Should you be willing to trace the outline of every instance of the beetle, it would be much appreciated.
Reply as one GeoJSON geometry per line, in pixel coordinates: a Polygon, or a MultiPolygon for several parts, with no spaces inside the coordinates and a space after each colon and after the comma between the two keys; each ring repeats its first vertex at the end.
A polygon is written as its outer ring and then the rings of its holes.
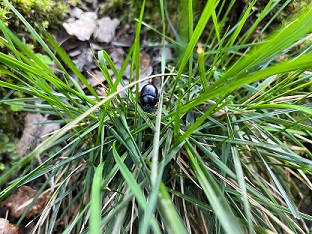
{"type": "Polygon", "coordinates": [[[140,98],[140,103],[142,107],[145,112],[151,112],[153,108],[157,103],[158,99],[158,90],[156,86],[152,84],[147,84],[141,89],[140,98]]]}

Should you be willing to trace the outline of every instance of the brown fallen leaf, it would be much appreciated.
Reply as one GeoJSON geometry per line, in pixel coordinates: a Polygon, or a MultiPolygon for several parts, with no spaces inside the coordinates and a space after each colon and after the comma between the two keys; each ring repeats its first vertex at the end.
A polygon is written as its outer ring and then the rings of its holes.
{"type": "MultiPolygon", "coordinates": [[[[6,208],[9,212],[10,217],[14,218],[16,219],[21,217],[33,200],[37,193],[37,190],[35,190],[28,186],[22,186],[18,189],[18,193],[16,194],[11,195],[7,198],[1,202],[1,207],[2,207],[6,208]]],[[[42,193],[37,199],[29,211],[26,215],[26,218],[29,219],[34,217],[42,212],[46,205],[50,196],[47,194],[42,193]]]]}

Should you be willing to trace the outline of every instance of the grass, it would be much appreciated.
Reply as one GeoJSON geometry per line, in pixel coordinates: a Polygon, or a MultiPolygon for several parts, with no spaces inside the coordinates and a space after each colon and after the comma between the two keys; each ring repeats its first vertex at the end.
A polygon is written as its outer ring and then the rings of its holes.
{"type": "MultiPolygon", "coordinates": [[[[47,206],[35,223],[35,231],[71,233],[117,233],[121,232],[140,233],[256,233],[307,233],[309,229],[307,222],[312,220],[312,216],[297,209],[301,190],[311,190],[312,154],[307,144],[311,144],[311,75],[312,53],[309,41],[312,30],[312,5],[291,18],[263,40],[247,42],[255,29],[280,1],[270,1],[249,29],[243,33],[243,27],[252,12],[255,1],[249,2],[236,25],[227,25],[228,9],[217,1],[208,1],[198,21],[191,22],[195,13],[188,7],[189,30],[181,38],[190,38],[186,45],[178,38],[168,38],[165,34],[167,21],[164,1],[160,1],[163,47],[166,39],[180,51],[178,61],[170,66],[166,63],[166,53],[162,54],[161,73],[144,79],[159,77],[163,80],[156,115],[144,113],[138,103],[139,69],[134,69],[140,65],[140,32],[144,22],[144,1],[137,21],[135,40],[119,72],[105,51],[100,51],[95,58],[107,80],[107,96],[99,96],[92,88],[70,59],[47,32],[45,42],[8,2],[3,0],[19,17],[56,65],[60,76],[31,51],[1,22],[2,41],[10,54],[0,53],[0,71],[19,81],[17,86],[0,80],[1,86],[28,94],[28,98],[2,99],[0,103],[22,107],[23,111],[45,113],[56,116],[63,127],[17,163],[0,177],[0,185],[7,185],[0,193],[1,201],[18,187],[45,176],[46,181],[40,190],[50,192],[51,198],[47,206]],[[134,79],[122,89],[128,92],[126,99],[121,98],[117,86],[129,61],[134,79]],[[114,71],[116,80],[109,76],[108,68],[114,71]],[[19,177],[10,182],[11,176],[18,171],[19,177]],[[129,91],[132,86],[136,87],[135,94],[129,91]],[[37,154],[41,157],[42,163],[37,162],[37,154]],[[80,84],[86,85],[86,90],[80,89],[80,84]]],[[[192,1],[183,1],[190,6],[192,1]]]]}

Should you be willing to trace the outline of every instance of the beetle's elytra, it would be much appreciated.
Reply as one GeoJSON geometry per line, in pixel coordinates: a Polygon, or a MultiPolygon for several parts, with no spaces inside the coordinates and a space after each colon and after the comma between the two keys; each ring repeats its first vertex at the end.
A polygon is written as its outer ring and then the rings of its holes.
{"type": "Polygon", "coordinates": [[[144,86],[143,87],[140,94],[140,103],[142,107],[145,112],[151,112],[153,108],[157,103],[158,99],[158,90],[155,85],[151,84],[148,84],[144,86]]]}

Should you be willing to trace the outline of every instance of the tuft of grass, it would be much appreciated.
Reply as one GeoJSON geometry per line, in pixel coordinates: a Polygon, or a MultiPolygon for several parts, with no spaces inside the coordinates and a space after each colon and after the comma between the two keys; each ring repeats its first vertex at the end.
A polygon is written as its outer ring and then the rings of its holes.
{"type": "MultiPolygon", "coordinates": [[[[49,34],[45,34],[46,43],[8,1],[3,1],[16,14],[42,46],[50,60],[54,61],[61,76],[57,76],[54,71],[28,48],[0,21],[0,29],[3,34],[1,41],[11,54],[0,53],[0,71],[19,81],[18,86],[0,80],[0,86],[28,94],[28,98],[1,99],[0,104],[19,106],[25,111],[47,113],[64,126],[0,177],[0,184],[6,186],[0,193],[1,201],[18,187],[45,175],[47,179],[39,191],[50,192],[51,198],[44,212],[36,219],[35,231],[66,233],[97,233],[101,232],[114,233],[124,232],[139,233],[307,233],[312,216],[299,208],[301,190],[311,190],[312,154],[309,145],[311,141],[311,94],[312,75],[309,70],[312,63],[311,46],[299,46],[309,41],[312,30],[312,4],[304,9],[262,40],[249,41],[253,36],[257,27],[280,1],[269,1],[248,30],[243,32],[243,27],[252,14],[256,0],[248,2],[237,23],[228,22],[229,12],[225,5],[215,0],[208,1],[197,21],[193,21],[192,1],[181,1],[181,8],[187,9],[188,31],[183,31],[186,35],[170,38],[166,34],[166,25],[169,21],[164,2],[160,1],[162,32],[154,31],[163,37],[161,47],[166,48],[166,40],[180,52],[177,61],[168,65],[164,51],[162,55],[161,72],[141,80],[139,75],[140,57],[140,33],[143,25],[150,27],[144,22],[145,0],[136,24],[136,38],[119,72],[105,51],[100,51],[96,59],[108,83],[106,96],[98,95],[62,49],[49,34]],[[156,114],[145,113],[138,104],[138,82],[161,76],[162,84],[156,114]],[[132,80],[118,92],[117,85],[121,82],[127,63],[131,64],[132,80]],[[17,170],[20,176],[9,183],[11,177],[17,170]],[[113,69],[116,80],[109,76],[109,69],[113,69]],[[127,98],[122,98],[119,94],[123,91],[127,91],[127,98]],[[133,94],[130,87],[137,87],[133,94]]],[[[235,1],[230,1],[229,7],[233,6],[235,1]]]]}

